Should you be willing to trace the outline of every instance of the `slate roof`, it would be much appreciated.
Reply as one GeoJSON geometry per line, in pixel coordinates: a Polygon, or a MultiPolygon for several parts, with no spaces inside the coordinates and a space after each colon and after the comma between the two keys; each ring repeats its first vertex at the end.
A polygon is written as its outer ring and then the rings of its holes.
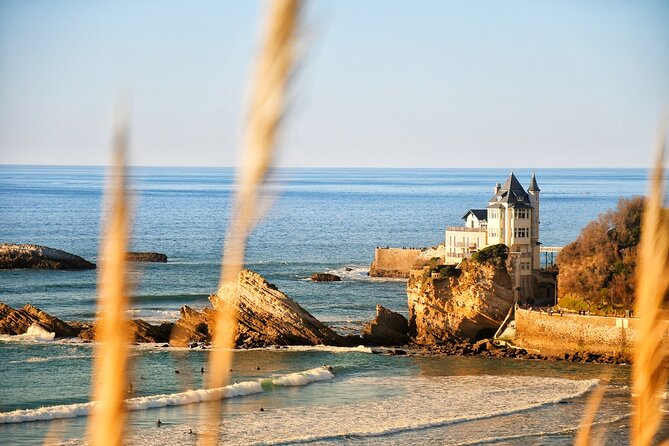
{"type": "Polygon", "coordinates": [[[465,221],[470,213],[474,215],[479,221],[487,221],[487,209],[469,209],[466,214],[461,218],[465,221]]]}
{"type": "Polygon", "coordinates": [[[506,181],[495,195],[489,199],[489,204],[492,205],[500,203],[506,203],[508,207],[527,208],[531,207],[528,194],[519,182],[513,173],[511,173],[506,181]]]}
{"type": "Polygon", "coordinates": [[[534,173],[533,172],[530,185],[528,189],[529,192],[540,192],[540,190],[536,181],[536,178],[534,173]]]}

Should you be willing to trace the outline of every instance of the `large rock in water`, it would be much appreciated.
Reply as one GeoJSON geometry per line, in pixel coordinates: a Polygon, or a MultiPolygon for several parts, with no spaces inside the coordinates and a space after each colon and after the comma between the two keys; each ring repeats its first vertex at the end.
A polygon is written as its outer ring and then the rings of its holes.
{"type": "Polygon", "coordinates": [[[326,273],[315,273],[311,274],[310,279],[315,282],[328,282],[341,281],[341,277],[334,274],[326,273]]]}
{"type": "Polygon", "coordinates": [[[1,302],[0,303],[0,334],[16,335],[25,334],[33,323],[36,323],[49,332],[54,332],[56,337],[75,337],[80,333],[78,329],[59,319],[29,304],[25,305],[22,309],[15,309],[1,302]]]}
{"type": "Polygon", "coordinates": [[[298,304],[265,280],[262,276],[252,271],[242,270],[238,278],[238,286],[236,292],[224,293],[220,291],[210,296],[210,300],[216,309],[228,303],[234,307],[238,316],[238,321],[236,345],[240,347],[256,347],[274,345],[312,345],[351,346],[351,341],[341,336],[323,324],[298,304]]]}
{"type": "Polygon", "coordinates": [[[438,344],[448,340],[476,340],[493,336],[514,303],[511,278],[505,267],[483,262],[467,261],[462,263],[461,270],[449,269],[445,276],[441,273],[434,274],[428,267],[412,271],[407,286],[409,313],[409,333],[418,344],[438,344]]]}
{"type": "Polygon", "coordinates": [[[366,344],[381,346],[399,346],[407,344],[410,340],[408,333],[408,321],[404,316],[387,309],[380,305],[376,305],[376,315],[375,319],[366,325],[362,331],[362,337],[366,344]]]}
{"type": "Polygon", "coordinates": [[[43,246],[27,244],[0,244],[0,269],[59,269],[68,270],[91,269],[97,268],[95,264],[87,261],[81,257],[64,251],[43,246]]]}
{"type": "Polygon", "coordinates": [[[129,252],[125,255],[127,260],[133,262],[147,262],[162,263],[166,263],[168,259],[166,254],[155,252],[129,252]]]}

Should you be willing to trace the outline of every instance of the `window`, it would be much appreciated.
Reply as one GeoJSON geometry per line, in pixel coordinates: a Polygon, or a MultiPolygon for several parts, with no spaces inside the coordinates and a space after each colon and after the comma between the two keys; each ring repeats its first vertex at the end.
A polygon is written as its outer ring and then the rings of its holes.
{"type": "Polygon", "coordinates": [[[529,210],[527,209],[516,209],[515,208],[514,213],[515,218],[521,219],[525,219],[529,218],[529,210]]]}
{"type": "Polygon", "coordinates": [[[514,228],[514,237],[517,238],[525,238],[529,236],[529,229],[527,228],[514,228]]]}

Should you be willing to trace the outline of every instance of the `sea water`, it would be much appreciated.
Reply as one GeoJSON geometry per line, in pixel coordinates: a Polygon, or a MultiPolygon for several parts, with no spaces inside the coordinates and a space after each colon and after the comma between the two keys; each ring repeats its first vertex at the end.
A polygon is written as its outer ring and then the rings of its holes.
{"type": "MultiPolygon", "coordinates": [[[[362,443],[405,444],[570,444],[588,394],[602,375],[613,374],[599,421],[608,428],[610,444],[625,444],[629,410],[628,367],[474,358],[400,357],[379,355],[366,348],[292,348],[236,352],[231,388],[218,392],[226,401],[224,444],[362,443]]],[[[376,304],[407,314],[405,281],[368,278],[366,274],[376,246],[433,246],[443,242],[445,226],[460,225],[467,208],[485,208],[495,183],[505,181],[509,170],[423,169],[282,169],[275,172],[267,185],[268,194],[261,206],[264,218],[248,240],[247,267],[260,273],[322,321],[343,333],[357,332],[374,314],[376,304]],[[332,272],[342,276],[343,282],[313,283],[307,279],[312,272],[332,272]]],[[[229,214],[234,178],[232,169],[186,168],[133,168],[131,174],[134,216],[131,250],[165,252],[170,260],[165,264],[136,264],[130,274],[134,285],[130,316],[152,322],[177,319],[180,306],[208,307],[207,297],[217,286],[223,240],[229,214]]],[[[0,438],[9,444],[35,444],[47,435],[69,444],[80,444],[84,435],[89,403],[92,346],[73,341],[52,341],[42,332],[18,337],[3,337],[0,343],[0,438]]],[[[104,169],[93,167],[0,166],[0,242],[40,244],[72,252],[96,262],[103,207],[104,169]]],[[[141,346],[132,349],[129,437],[133,444],[196,444],[202,387],[207,351],[141,346]]],[[[634,169],[612,170],[549,169],[536,171],[541,194],[541,241],[548,246],[561,246],[574,239],[585,224],[616,204],[619,197],[644,194],[647,187],[647,171],[634,169]]],[[[0,271],[0,300],[16,308],[30,303],[65,320],[94,319],[96,271],[13,271],[0,271]]],[[[526,187],[532,172],[520,169],[514,173],[526,187]]]]}

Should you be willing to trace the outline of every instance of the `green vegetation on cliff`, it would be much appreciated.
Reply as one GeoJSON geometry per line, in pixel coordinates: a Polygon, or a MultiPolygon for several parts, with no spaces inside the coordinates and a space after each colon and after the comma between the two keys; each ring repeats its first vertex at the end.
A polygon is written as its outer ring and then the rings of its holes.
{"type": "Polygon", "coordinates": [[[621,198],[618,203],[618,208],[602,214],[584,228],[576,240],[565,247],[559,255],[557,261],[559,271],[558,275],[560,306],[577,310],[587,309],[602,312],[614,312],[633,308],[634,301],[637,248],[640,238],[643,197],[634,197],[629,199],[621,198]]]}
{"type": "Polygon", "coordinates": [[[497,267],[505,266],[508,255],[508,247],[503,244],[496,244],[484,248],[472,254],[471,259],[474,261],[482,264],[489,263],[497,267]]]}

